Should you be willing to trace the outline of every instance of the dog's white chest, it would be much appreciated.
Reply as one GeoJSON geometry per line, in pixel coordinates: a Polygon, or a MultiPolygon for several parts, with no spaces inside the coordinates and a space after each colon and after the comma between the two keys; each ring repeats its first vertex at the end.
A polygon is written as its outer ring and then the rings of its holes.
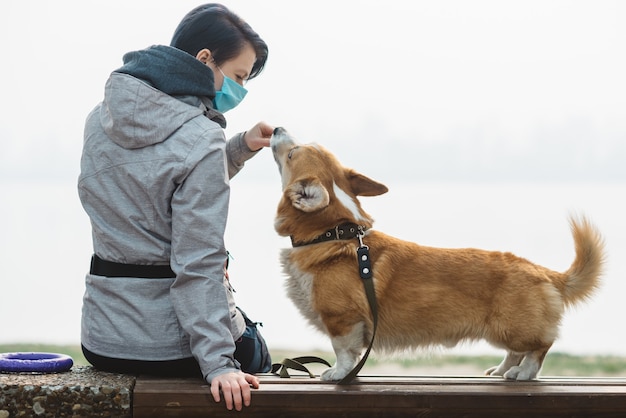
{"type": "Polygon", "coordinates": [[[313,305],[313,275],[300,270],[296,264],[291,261],[289,256],[293,249],[283,249],[281,253],[281,262],[283,267],[283,271],[287,277],[286,284],[287,295],[305,318],[313,325],[317,327],[321,331],[325,332],[325,328],[319,316],[315,311],[313,305]]]}

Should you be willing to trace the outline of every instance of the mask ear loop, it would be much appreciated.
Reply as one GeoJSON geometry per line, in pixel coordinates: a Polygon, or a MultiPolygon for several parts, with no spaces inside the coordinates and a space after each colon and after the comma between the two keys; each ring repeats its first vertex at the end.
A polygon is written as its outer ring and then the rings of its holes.
{"type": "MultiPolygon", "coordinates": [[[[220,66],[219,67],[213,58],[211,58],[211,61],[220,72],[222,75],[224,80],[229,77],[225,75],[220,66]]],[[[247,79],[243,79],[243,85],[245,86],[249,80],[247,79]]]]}
{"type": "Polygon", "coordinates": [[[222,80],[222,87],[219,89],[223,89],[223,87],[227,77],[222,70],[217,64],[213,58],[211,56],[211,60],[213,64],[219,71],[222,75],[223,79],[222,80]]]}
{"type": "Polygon", "coordinates": [[[221,68],[215,61],[213,57],[211,57],[211,61],[215,67],[219,70],[223,77],[226,78],[226,76],[221,69],[221,68]]]}
{"type": "MultiPolygon", "coordinates": [[[[217,68],[222,75],[225,80],[226,76],[223,72],[220,67],[216,62],[212,55],[208,58],[210,58],[210,63],[216,68],[217,68]]],[[[204,64],[208,66],[208,62],[204,64]]],[[[214,72],[215,74],[215,71],[214,72]]]]}

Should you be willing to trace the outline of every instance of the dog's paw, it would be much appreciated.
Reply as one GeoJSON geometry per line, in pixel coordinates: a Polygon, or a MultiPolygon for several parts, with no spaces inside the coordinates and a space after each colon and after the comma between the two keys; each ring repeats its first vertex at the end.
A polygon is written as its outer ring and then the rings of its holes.
{"type": "Polygon", "coordinates": [[[321,374],[320,379],[323,381],[338,381],[344,378],[347,374],[347,373],[337,369],[335,366],[332,367],[326,370],[321,374]]]}
{"type": "Polygon", "coordinates": [[[537,373],[530,369],[519,366],[514,366],[505,373],[504,373],[503,377],[508,380],[526,381],[535,379],[537,374],[537,373]]]}
{"type": "Polygon", "coordinates": [[[500,376],[503,374],[499,373],[501,374],[496,373],[498,366],[494,366],[484,371],[484,375],[489,376],[500,376]]]}
{"type": "Polygon", "coordinates": [[[507,372],[503,374],[503,377],[508,380],[517,380],[518,376],[522,370],[520,366],[515,366],[511,368],[507,371],[507,372]]]}

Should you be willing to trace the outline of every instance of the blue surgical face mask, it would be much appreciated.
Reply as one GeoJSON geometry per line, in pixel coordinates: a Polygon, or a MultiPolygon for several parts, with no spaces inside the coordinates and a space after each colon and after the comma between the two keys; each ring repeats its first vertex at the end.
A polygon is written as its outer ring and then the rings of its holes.
{"type": "Polygon", "coordinates": [[[247,95],[247,90],[242,86],[229,77],[225,76],[221,69],[218,68],[222,74],[224,79],[223,84],[220,90],[216,92],[216,95],[213,101],[215,109],[223,113],[236,107],[243,99],[247,95]]]}

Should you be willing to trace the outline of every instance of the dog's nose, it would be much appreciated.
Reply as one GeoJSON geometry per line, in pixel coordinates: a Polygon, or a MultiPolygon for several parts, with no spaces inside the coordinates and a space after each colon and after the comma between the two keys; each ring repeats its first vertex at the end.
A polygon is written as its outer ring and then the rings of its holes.
{"type": "Polygon", "coordinates": [[[286,131],[285,130],[283,127],[276,127],[273,132],[274,135],[278,135],[286,131]]]}

